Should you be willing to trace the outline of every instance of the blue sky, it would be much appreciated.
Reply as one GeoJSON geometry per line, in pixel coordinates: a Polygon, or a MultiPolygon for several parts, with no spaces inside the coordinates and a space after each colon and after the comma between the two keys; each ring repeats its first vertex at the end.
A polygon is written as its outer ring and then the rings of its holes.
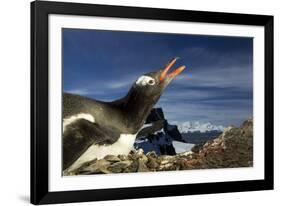
{"type": "Polygon", "coordinates": [[[209,122],[226,126],[231,125],[239,125],[246,119],[252,116],[253,94],[253,65],[252,61],[253,47],[253,38],[171,34],[135,32],[102,31],[96,30],[63,29],[63,90],[69,92],[86,96],[100,100],[109,101],[120,98],[126,94],[135,80],[144,73],[161,69],[172,57],[180,57],[175,67],[185,65],[187,69],[174,79],[165,91],[156,106],[161,106],[164,110],[166,118],[171,122],[182,123],[186,121],[192,121],[209,122]]]}

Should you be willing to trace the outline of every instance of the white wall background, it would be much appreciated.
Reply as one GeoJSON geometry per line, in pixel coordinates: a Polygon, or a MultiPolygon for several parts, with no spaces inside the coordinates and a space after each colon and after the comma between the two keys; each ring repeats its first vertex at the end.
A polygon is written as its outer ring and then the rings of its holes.
{"type": "MultiPolygon", "coordinates": [[[[30,149],[29,144],[29,99],[30,79],[29,75],[30,71],[30,11],[29,0],[16,0],[12,1],[2,1],[0,8],[0,73],[0,164],[0,205],[29,205],[29,153],[30,149]]],[[[281,154],[279,147],[281,131],[280,127],[281,117],[280,104],[281,106],[281,94],[279,90],[281,86],[281,72],[279,68],[281,67],[281,62],[279,57],[281,52],[280,42],[281,38],[281,6],[278,0],[257,0],[253,1],[239,0],[214,0],[210,1],[206,0],[187,1],[181,0],[137,0],[133,1],[127,0],[76,0],[82,2],[104,4],[113,4],[133,6],[152,7],[210,11],[261,14],[275,15],[275,106],[275,191],[266,191],[220,194],[188,196],[131,200],[108,201],[106,202],[84,203],[68,204],[71,205],[104,205],[110,206],[117,205],[165,205],[226,205],[230,206],[235,205],[249,204],[254,205],[258,204],[262,205],[271,204],[276,205],[281,199],[281,183],[280,179],[281,168],[279,163],[281,154]]]]}

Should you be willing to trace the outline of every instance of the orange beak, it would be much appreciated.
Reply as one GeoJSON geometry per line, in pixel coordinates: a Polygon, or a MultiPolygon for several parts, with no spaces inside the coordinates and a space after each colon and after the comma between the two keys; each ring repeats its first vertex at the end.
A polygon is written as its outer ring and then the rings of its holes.
{"type": "Polygon", "coordinates": [[[176,57],[177,58],[173,58],[167,65],[161,73],[160,76],[160,81],[162,81],[166,78],[168,78],[166,77],[172,78],[181,73],[185,68],[185,66],[181,66],[176,69],[172,72],[168,74],[167,74],[168,72],[175,63],[176,62],[178,58],[176,57]]]}

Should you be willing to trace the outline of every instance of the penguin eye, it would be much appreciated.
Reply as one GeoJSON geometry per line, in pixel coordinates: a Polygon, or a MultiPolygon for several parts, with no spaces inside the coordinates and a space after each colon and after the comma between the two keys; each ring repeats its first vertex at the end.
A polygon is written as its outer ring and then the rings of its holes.
{"type": "Polygon", "coordinates": [[[138,79],[136,82],[136,85],[142,86],[149,85],[154,85],[155,83],[155,81],[152,77],[143,75],[144,76],[142,76],[139,78],[138,79]]]}
{"type": "Polygon", "coordinates": [[[154,85],[155,84],[155,80],[151,79],[148,81],[149,86],[150,85],[154,85]]]}

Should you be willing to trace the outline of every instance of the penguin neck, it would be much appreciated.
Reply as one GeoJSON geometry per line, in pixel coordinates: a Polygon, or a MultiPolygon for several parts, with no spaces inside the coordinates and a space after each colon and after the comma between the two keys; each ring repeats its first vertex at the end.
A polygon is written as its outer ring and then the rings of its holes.
{"type": "Polygon", "coordinates": [[[131,89],[129,92],[125,97],[120,100],[117,101],[118,103],[119,108],[122,110],[125,117],[126,126],[130,132],[131,133],[137,133],[141,128],[145,122],[147,117],[150,113],[155,103],[152,98],[146,98],[143,94],[136,90],[131,89]]]}

